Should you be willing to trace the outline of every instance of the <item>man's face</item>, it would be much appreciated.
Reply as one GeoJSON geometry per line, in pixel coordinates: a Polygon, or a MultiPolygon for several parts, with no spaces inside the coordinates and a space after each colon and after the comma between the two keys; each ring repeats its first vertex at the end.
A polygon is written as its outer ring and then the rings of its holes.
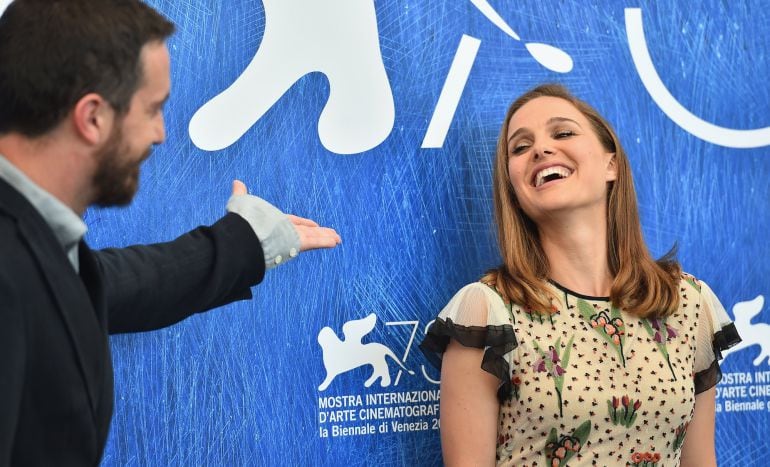
{"type": "Polygon", "coordinates": [[[152,42],[143,47],[140,57],[143,73],[143,77],[139,87],[132,97],[126,114],[115,119],[113,129],[109,138],[97,153],[98,166],[94,176],[95,197],[94,203],[101,206],[124,205],[129,204],[138,189],[139,169],[142,162],[149,157],[153,145],[162,143],[165,138],[163,114],[163,106],[168,97],[170,89],[170,60],[168,50],[163,42],[152,42]]]}

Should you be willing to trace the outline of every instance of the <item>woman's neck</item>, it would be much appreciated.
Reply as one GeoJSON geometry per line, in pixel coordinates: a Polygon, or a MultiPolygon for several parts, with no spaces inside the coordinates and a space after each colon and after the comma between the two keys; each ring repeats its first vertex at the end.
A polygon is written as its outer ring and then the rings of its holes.
{"type": "Polygon", "coordinates": [[[588,296],[609,296],[613,278],[609,268],[607,246],[606,214],[603,209],[598,212],[590,213],[582,212],[563,218],[554,218],[538,223],[540,241],[550,267],[550,278],[568,289],[588,296]]]}

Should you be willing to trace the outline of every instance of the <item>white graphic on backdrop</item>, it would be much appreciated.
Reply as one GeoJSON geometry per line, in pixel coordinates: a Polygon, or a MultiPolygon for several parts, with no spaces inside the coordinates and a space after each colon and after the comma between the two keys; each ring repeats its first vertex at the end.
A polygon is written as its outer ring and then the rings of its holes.
{"type": "Polygon", "coordinates": [[[423,148],[442,148],[457,108],[479,48],[481,40],[464,34],[457,49],[436,105],[421,146],[423,148]]]}
{"type": "Polygon", "coordinates": [[[369,365],[373,368],[372,375],[365,381],[364,386],[368,388],[379,378],[381,387],[388,387],[391,383],[390,373],[386,357],[390,357],[395,362],[404,370],[413,375],[412,371],[407,369],[389,347],[379,343],[362,343],[361,341],[364,336],[373,330],[377,321],[377,316],[373,313],[365,318],[346,322],[342,328],[345,339],[341,340],[330,327],[325,327],[318,333],[318,341],[323,353],[323,361],[327,375],[319,387],[319,391],[326,390],[333,380],[339,375],[362,366],[369,365]]]}
{"type": "MultiPolygon", "coordinates": [[[[340,154],[355,154],[374,148],[385,140],[392,131],[395,115],[393,97],[380,52],[376,13],[373,0],[348,1],[344,0],[264,0],[265,28],[262,42],[251,62],[233,84],[203,105],[193,116],[189,125],[189,134],[194,144],[202,149],[211,151],[223,149],[238,141],[300,78],[311,72],[320,72],[326,75],[330,86],[330,96],[319,118],[318,130],[320,141],[327,150],[340,154]]],[[[422,148],[438,148],[442,147],[474,61],[480,40],[463,35],[424,138],[422,148]]],[[[550,70],[562,73],[569,72],[573,66],[572,58],[560,49],[543,43],[524,43],[525,47],[534,59],[550,70]]],[[[502,31],[517,41],[521,41],[519,36],[485,0],[470,0],[474,5],[502,31]]]]}
{"type": "MultiPolygon", "coordinates": [[[[395,114],[392,94],[379,49],[379,40],[373,1],[345,2],[341,0],[322,2],[310,0],[264,0],[266,24],[262,43],[251,63],[233,84],[201,107],[190,121],[189,132],[194,144],[204,150],[224,149],[234,143],[259,120],[298,79],[311,72],[321,71],[330,81],[330,97],[319,119],[319,136],[322,144],[330,151],[341,154],[355,154],[374,148],[385,140],[392,130],[395,114]]],[[[718,126],[699,118],[679,103],[668,90],[658,74],[649,53],[643,27],[641,8],[626,8],[625,13],[626,32],[633,62],[643,84],[654,101],[668,117],[687,132],[710,143],[733,148],[756,148],[770,145],[770,127],[742,130],[718,126]]],[[[463,34],[421,146],[425,148],[442,148],[480,45],[480,40],[463,34]]],[[[525,42],[525,47],[536,61],[552,71],[563,73],[573,70],[573,60],[566,52],[547,44],[525,42]]],[[[470,0],[473,5],[496,26],[513,39],[521,41],[520,37],[503,19],[486,0],[470,0]]],[[[0,15],[12,1],[0,0],[0,15]]]]}
{"type": "Polygon", "coordinates": [[[685,130],[698,138],[717,145],[733,148],[755,148],[770,145],[770,127],[747,130],[732,129],[715,125],[699,118],[679,103],[671,94],[665,86],[656,70],[649,53],[643,29],[641,8],[626,8],[625,13],[625,18],[628,41],[633,61],[642,82],[654,101],[671,120],[685,130]]]}
{"type": "Polygon", "coordinates": [[[742,342],[728,350],[723,352],[723,356],[742,350],[755,345],[760,346],[760,353],[754,360],[753,365],[758,366],[767,358],[770,365],[770,325],[763,323],[752,324],[751,320],[760,314],[764,305],[764,298],[761,294],[752,300],[740,302],[736,303],[732,309],[735,319],[734,323],[739,334],[742,339],[742,342]]]}
{"type": "Polygon", "coordinates": [[[189,125],[189,134],[194,144],[203,150],[218,150],[228,147],[239,139],[302,77],[311,72],[320,72],[327,76],[330,88],[328,100],[319,118],[318,131],[321,143],[330,151],[340,154],[355,154],[374,148],[387,138],[393,127],[395,113],[392,93],[380,52],[374,0],[264,0],[265,28],[263,39],[252,61],[234,83],[201,107],[192,118],[189,125]]]}
{"type": "MultiPolygon", "coordinates": [[[[479,39],[464,34],[458,46],[423,141],[420,148],[442,148],[464,89],[481,43],[479,39]]],[[[573,60],[567,53],[553,46],[547,44],[530,42],[523,44],[535,60],[549,70],[565,74],[573,69],[573,60]]],[[[501,30],[516,41],[521,41],[520,36],[515,32],[486,0],[470,0],[473,5],[488,19],[501,30]]]]}
{"type": "Polygon", "coordinates": [[[321,347],[327,376],[319,387],[318,408],[319,438],[330,438],[352,436],[366,436],[374,434],[415,432],[439,429],[439,403],[440,391],[436,386],[440,382],[429,377],[425,367],[421,365],[422,373],[428,382],[433,383],[426,388],[410,384],[408,389],[398,389],[400,378],[404,372],[415,376],[405,365],[420,328],[420,322],[416,320],[383,322],[385,326],[391,328],[401,328],[397,334],[403,334],[403,328],[409,329],[409,337],[399,361],[390,347],[380,343],[362,343],[362,338],[373,330],[377,322],[377,316],[373,313],[362,319],[348,321],[342,326],[345,340],[340,340],[331,327],[325,327],[319,332],[318,340],[321,347]],[[367,389],[364,393],[357,390],[347,393],[332,390],[325,392],[336,377],[351,370],[367,365],[373,367],[373,374],[364,382],[367,389]],[[398,374],[391,383],[387,357],[399,364],[398,374]],[[371,387],[379,377],[382,389],[371,387]]]}
{"type": "MultiPolygon", "coordinates": [[[[524,44],[525,47],[536,61],[549,70],[561,73],[566,73],[572,70],[573,66],[572,58],[565,52],[560,49],[548,44],[528,42],[524,44]]],[[[505,33],[517,41],[521,41],[520,37],[503,19],[486,0],[470,0],[472,4],[478,8],[491,22],[505,33]]]]}

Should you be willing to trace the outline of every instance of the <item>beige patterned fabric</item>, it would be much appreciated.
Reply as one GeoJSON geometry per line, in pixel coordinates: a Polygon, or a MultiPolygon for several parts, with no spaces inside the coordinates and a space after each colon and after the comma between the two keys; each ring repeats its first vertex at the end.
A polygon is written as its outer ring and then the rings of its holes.
{"type": "Polygon", "coordinates": [[[440,313],[421,347],[439,358],[449,339],[453,338],[465,345],[486,349],[482,367],[501,379],[497,453],[498,465],[522,466],[615,465],[677,466],[681,447],[693,411],[695,394],[714,386],[720,377],[714,343],[722,328],[731,325],[726,312],[709,287],[688,275],[683,275],[680,285],[681,302],[677,313],[663,320],[640,319],[614,308],[606,297],[588,297],[570,291],[554,283],[550,285],[559,298],[554,315],[531,313],[516,305],[506,305],[494,289],[480,283],[470,284],[460,290],[440,313]]]}

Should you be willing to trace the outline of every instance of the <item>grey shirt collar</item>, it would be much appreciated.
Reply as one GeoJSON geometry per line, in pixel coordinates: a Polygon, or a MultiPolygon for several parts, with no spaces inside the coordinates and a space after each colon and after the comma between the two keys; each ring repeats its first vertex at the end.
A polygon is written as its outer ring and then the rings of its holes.
{"type": "Polygon", "coordinates": [[[78,250],[78,245],[88,229],[85,223],[73,210],[33,182],[22,172],[0,154],[0,177],[25,197],[38,211],[51,228],[75,270],[79,271],[78,250]]]}

